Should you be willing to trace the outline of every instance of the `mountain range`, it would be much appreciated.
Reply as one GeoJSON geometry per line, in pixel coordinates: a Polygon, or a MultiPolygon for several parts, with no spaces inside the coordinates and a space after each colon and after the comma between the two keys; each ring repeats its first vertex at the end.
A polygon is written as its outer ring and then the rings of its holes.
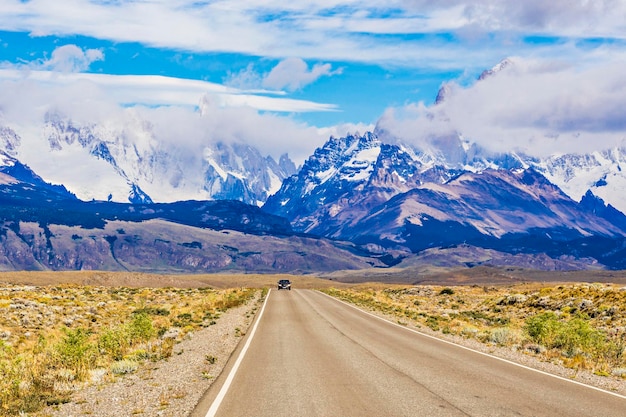
{"type": "Polygon", "coordinates": [[[49,182],[63,185],[80,199],[135,203],[170,202],[193,199],[200,200],[218,199],[223,200],[237,200],[254,205],[262,205],[269,195],[278,190],[284,178],[295,173],[296,167],[286,154],[277,162],[270,156],[262,156],[256,148],[240,143],[208,140],[198,145],[181,146],[181,142],[189,139],[183,136],[176,142],[161,140],[159,133],[149,120],[141,118],[139,113],[128,110],[122,120],[112,120],[100,123],[80,123],[51,110],[38,123],[25,125],[0,122],[0,153],[6,158],[15,158],[35,171],[49,182]]]}
{"type": "MultiPolygon", "coordinates": [[[[478,264],[518,265],[546,269],[626,268],[626,198],[625,149],[617,148],[586,154],[565,154],[539,158],[517,153],[492,153],[464,139],[461,132],[452,131],[429,139],[427,145],[410,144],[379,127],[373,132],[331,138],[298,167],[285,154],[277,161],[247,144],[194,138],[181,138],[197,144],[196,149],[161,140],[157,129],[130,108],[123,120],[95,123],[79,122],[50,109],[38,123],[25,124],[0,119],[0,269],[112,269],[186,272],[245,271],[307,272],[412,265],[419,259],[435,259],[432,250],[445,250],[455,265],[468,267],[478,264]]],[[[481,75],[481,79],[494,76],[511,65],[506,61],[481,75]]],[[[445,102],[448,92],[443,85],[434,106],[445,102]]]]}

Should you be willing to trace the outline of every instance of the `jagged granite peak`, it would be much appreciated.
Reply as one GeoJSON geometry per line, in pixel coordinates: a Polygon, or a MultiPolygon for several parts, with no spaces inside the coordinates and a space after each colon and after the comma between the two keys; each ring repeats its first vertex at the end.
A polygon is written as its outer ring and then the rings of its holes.
{"type": "Polygon", "coordinates": [[[21,139],[17,133],[12,129],[8,127],[4,126],[0,126],[0,150],[8,156],[15,157],[18,149],[21,143],[21,139]]]}
{"type": "Polygon", "coordinates": [[[494,75],[506,69],[514,66],[514,61],[510,58],[505,58],[493,67],[489,69],[483,71],[477,79],[481,81],[494,75]]]}
{"type": "Polygon", "coordinates": [[[616,147],[611,149],[585,154],[572,154],[556,155],[543,159],[529,159],[528,163],[556,184],[573,199],[579,200],[590,190],[596,195],[622,212],[626,212],[626,193],[622,192],[626,189],[626,173],[622,167],[626,167],[626,147],[616,147]]]}
{"type": "Polygon", "coordinates": [[[291,176],[284,181],[280,190],[269,198],[264,206],[265,210],[280,215],[295,216],[299,213],[311,212],[324,205],[325,200],[333,201],[343,195],[348,191],[365,185],[373,172],[381,152],[382,145],[377,136],[369,132],[361,136],[357,134],[339,138],[331,136],[327,142],[321,147],[316,149],[311,157],[307,159],[297,174],[291,176]]]}
{"type": "Polygon", "coordinates": [[[296,167],[285,153],[278,164],[271,156],[262,156],[257,149],[243,144],[195,138],[180,138],[175,141],[162,139],[158,130],[152,123],[142,118],[141,113],[128,108],[120,119],[92,123],[81,123],[57,111],[49,110],[38,125],[18,126],[0,125],[0,149],[31,166],[49,182],[64,185],[83,200],[107,200],[120,202],[175,201],[190,199],[202,200],[221,199],[233,199],[256,205],[262,205],[268,196],[279,189],[283,179],[295,173],[296,167]],[[181,142],[189,140],[193,146],[180,146],[181,142]],[[34,134],[39,129],[40,135],[34,134]]]}
{"type": "MultiPolygon", "coordinates": [[[[477,78],[478,81],[482,81],[493,76],[506,69],[515,66],[514,61],[510,58],[505,58],[497,64],[491,68],[483,71],[477,78]]],[[[436,96],[434,105],[438,105],[446,101],[448,97],[452,94],[453,90],[453,83],[448,82],[444,82],[439,89],[436,96]]]]}
{"type": "Polygon", "coordinates": [[[443,103],[450,94],[452,90],[450,84],[446,82],[442,84],[438,91],[435,101],[435,105],[437,105],[443,103]]]}
{"type": "Polygon", "coordinates": [[[332,137],[306,161],[298,174],[287,179],[280,190],[274,195],[270,197],[264,206],[265,210],[288,218],[297,230],[312,233],[317,233],[334,238],[338,237],[346,224],[355,224],[374,207],[384,203],[394,196],[411,190],[427,181],[443,183],[458,175],[458,171],[435,164],[432,156],[399,145],[382,143],[376,134],[368,133],[362,136],[350,135],[343,138],[332,137]]]}
{"type": "Polygon", "coordinates": [[[235,143],[229,144],[218,142],[213,146],[204,148],[204,160],[206,164],[204,189],[208,191],[213,199],[236,199],[253,205],[262,205],[270,195],[278,190],[282,184],[283,179],[295,173],[295,166],[286,154],[282,156],[279,163],[269,156],[263,157],[257,149],[249,145],[235,143]]]}

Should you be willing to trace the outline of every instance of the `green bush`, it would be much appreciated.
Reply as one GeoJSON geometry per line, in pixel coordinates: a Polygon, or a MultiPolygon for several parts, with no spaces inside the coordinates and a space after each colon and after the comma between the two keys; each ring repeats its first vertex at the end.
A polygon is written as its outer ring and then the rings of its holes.
{"type": "Polygon", "coordinates": [[[58,359],[60,367],[73,371],[75,376],[78,380],[82,380],[86,377],[88,370],[94,366],[96,358],[95,346],[89,342],[90,334],[86,329],[79,328],[74,330],[69,329],[65,329],[63,338],[54,347],[54,351],[58,359]]]}
{"type": "Polygon", "coordinates": [[[554,347],[556,338],[559,333],[562,332],[563,324],[559,321],[557,316],[552,312],[541,313],[527,319],[524,328],[532,341],[547,347],[554,347]]]}
{"type": "Polygon", "coordinates": [[[121,360],[124,356],[130,346],[130,338],[128,333],[124,327],[106,329],[99,337],[98,346],[99,353],[110,356],[113,360],[121,360]]]}
{"type": "Polygon", "coordinates": [[[145,313],[141,313],[133,316],[131,321],[128,326],[128,332],[130,337],[131,345],[139,342],[146,342],[156,336],[157,332],[149,316],[145,313]]]}
{"type": "Polygon", "coordinates": [[[596,358],[605,355],[611,347],[604,333],[597,329],[593,328],[588,319],[577,317],[567,321],[561,321],[553,312],[547,312],[529,318],[526,322],[525,329],[532,341],[540,344],[550,349],[561,349],[566,356],[572,356],[579,353],[584,353],[596,358]]]}

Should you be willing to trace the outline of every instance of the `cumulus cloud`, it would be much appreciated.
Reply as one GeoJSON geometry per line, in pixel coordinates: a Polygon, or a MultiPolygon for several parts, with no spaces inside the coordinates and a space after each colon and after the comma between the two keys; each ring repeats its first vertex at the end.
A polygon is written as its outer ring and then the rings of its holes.
{"type": "Polygon", "coordinates": [[[1,68],[11,68],[37,70],[48,70],[63,73],[74,73],[87,71],[94,62],[104,60],[104,53],[99,49],[83,49],[73,44],[69,44],[58,47],[54,49],[50,57],[45,59],[40,59],[28,62],[22,62],[18,64],[14,64],[6,62],[2,63],[1,68]]]}
{"type": "Polygon", "coordinates": [[[316,64],[310,69],[305,61],[300,58],[291,57],[282,61],[275,66],[263,80],[263,86],[280,90],[284,88],[290,90],[298,90],[324,76],[330,76],[342,73],[341,69],[333,71],[331,64],[316,64]]]}
{"type": "Polygon", "coordinates": [[[626,145],[626,120],[623,115],[623,110],[626,106],[626,76],[623,70],[623,62],[612,62],[586,68],[574,68],[559,62],[534,61],[518,58],[502,70],[468,87],[462,87],[454,83],[448,83],[445,98],[441,103],[431,106],[420,103],[388,109],[378,122],[378,128],[398,138],[423,146],[438,137],[459,133],[469,140],[495,152],[518,151],[540,156],[569,152],[586,152],[626,145]]]}
{"type": "Polygon", "coordinates": [[[340,68],[333,71],[331,64],[325,64],[319,63],[310,68],[306,62],[301,58],[291,57],[281,61],[270,71],[264,74],[259,73],[255,68],[254,64],[250,64],[244,69],[236,73],[229,73],[224,81],[226,85],[234,87],[247,89],[266,88],[274,90],[281,90],[296,91],[314,82],[320,78],[326,76],[340,75],[344,71],[340,68]]]}
{"type": "Polygon", "coordinates": [[[80,72],[88,70],[91,64],[96,61],[100,61],[104,60],[104,55],[102,51],[98,49],[88,49],[84,50],[75,45],[65,45],[55,49],[52,53],[51,58],[41,63],[41,69],[49,69],[53,71],[66,72],[80,72]]]}

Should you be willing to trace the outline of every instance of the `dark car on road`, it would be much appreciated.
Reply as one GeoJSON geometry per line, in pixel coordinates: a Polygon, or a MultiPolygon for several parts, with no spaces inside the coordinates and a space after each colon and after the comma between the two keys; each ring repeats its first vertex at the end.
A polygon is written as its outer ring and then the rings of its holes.
{"type": "Polygon", "coordinates": [[[282,279],[278,281],[278,285],[277,289],[279,290],[284,289],[291,290],[291,283],[289,280],[285,279],[282,279]]]}

